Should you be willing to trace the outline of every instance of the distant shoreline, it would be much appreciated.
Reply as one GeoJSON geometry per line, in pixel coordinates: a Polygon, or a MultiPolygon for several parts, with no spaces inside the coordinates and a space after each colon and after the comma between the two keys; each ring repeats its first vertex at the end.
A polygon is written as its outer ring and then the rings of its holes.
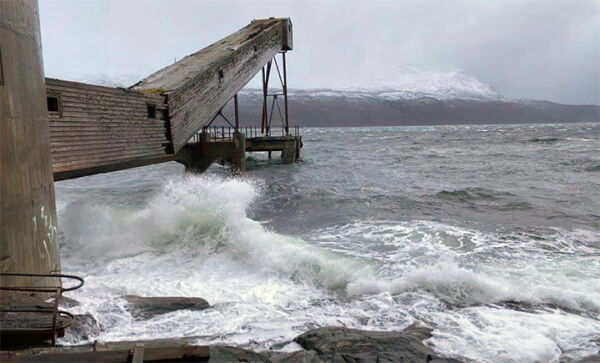
{"type": "MultiPolygon", "coordinates": [[[[377,126],[413,126],[503,124],[539,124],[600,122],[600,106],[590,105],[575,106],[558,104],[544,101],[518,102],[496,101],[440,100],[427,99],[411,100],[382,100],[371,98],[356,99],[336,96],[328,96],[312,97],[297,96],[289,98],[290,125],[298,125],[302,127],[354,127],[377,126]]],[[[259,125],[262,117],[262,98],[253,94],[240,97],[240,112],[243,125],[259,125]]],[[[276,110],[273,116],[272,125],[281,124],[276,110]]],[[[226,107],[225,112],[233,113],[232,109],[226,107]]]]}
{"type": "Polygon", "coordinates": [[[539,125],[537,126],[565,124],[573,125],[578,124],[600,124],[600,119],[593,121],[576,121],[536,122],[527,122],[505,123],[459,123],[437,124],[417,124],[395,125],[378,125],[370,124],[372,125],[343,126],[335,125],[313,126],[304,126],[300,123],[300,127],[313,129],[326,128],[392,128],[415,127],[447,126],[507,126],[530,125],[539,125]]]}

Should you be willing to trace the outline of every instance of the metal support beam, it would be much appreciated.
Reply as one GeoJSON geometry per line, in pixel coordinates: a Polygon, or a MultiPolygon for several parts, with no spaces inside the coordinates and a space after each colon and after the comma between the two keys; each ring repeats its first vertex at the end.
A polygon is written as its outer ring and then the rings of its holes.
{"type": "Polygon", "coordinates": [[[288,135],[289,133],[289,119],[288,104],[287,83],[287,73],[286,56],[286,52],[284,51],[280,54],[282,54],[283,64],[283,87],[285,115],[285,134],[288,135]]]}
{"type": "Polygon", "coordinates": [[[239,115],[238,98],[238,94],[234,95],[235,122],[235,133],[239,133],[239,115]]]}
{"type": "Polygon", "coordinates": [[[262,68],[263,92],[263,108],[261,124],[261,133],[269,134],[268,121],[268,115],[267,117],[268,109],[267,105],[268,89],[269,79],[271,71],[272,60],[269,60],[266,66],[262,68]]]}

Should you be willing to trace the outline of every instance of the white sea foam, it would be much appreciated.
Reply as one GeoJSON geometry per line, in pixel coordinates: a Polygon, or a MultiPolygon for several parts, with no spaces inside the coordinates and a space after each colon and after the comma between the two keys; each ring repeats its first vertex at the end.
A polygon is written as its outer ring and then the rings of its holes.
{"type": "MultiPolygon", "coordinates": [[[[533,313],[510,310],[497,305],[504,300],[514,300],[536,304],[552,304],[590,314],[599,313],[598,261],[569,255],[569,231],[558,231],[556,235],[565,239],[564,254],[545,254],[540,262],[530,258],[526,251],[534,247],[526,236],[511,242],[513,249],[496,235],[427,221],[398,222],[390,221],[361,222],[315,232],[307,241],[273,232],[246,216],[246,210],[260,194],[261,182],[245,179],[189,176],[181,180],[169,180],[143,207],[127,207],[81,202],[66,203],[61,212],[66,259],[65,270],[84,274],[87,286],[71,295],[83,303],[74,312],[89,312],[98,318],[104,330],[99,340],[143,339],[198,335],[201,342],[251,343],[263,349],[272,343],[285,341],[315,325],[341,325],[372,329],[398,330],[416,320],[436,328],[433,345],[442,352],[456,353],[482,360],[529,361],[555,359],[561,348],[572,348],[573,356],[581,356],[598,346],[590,337],[600,330],[598,321],[585,316],[546,308],[533,313]],[[214,306],[203,312],[180,311],[159,316],[147,321],[135,321],[126,310],[125,293],[152,296],[202,296],[214,306]],[[527,351],[519,348],[516,339],[522,339],[531,347],[527,351]],[[514,246],[524,250],[515,253],[514,246]]],[[[576,231],[578,239],[595,238],[576,231]]]]}

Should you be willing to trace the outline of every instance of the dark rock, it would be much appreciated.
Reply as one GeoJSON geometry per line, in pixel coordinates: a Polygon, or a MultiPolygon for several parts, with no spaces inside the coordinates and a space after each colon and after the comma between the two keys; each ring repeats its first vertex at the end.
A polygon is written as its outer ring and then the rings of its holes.
{"type": "Polygon", "coordinates": [[[411,326],[401,332],[373,331],[365,331],[340,327],[328,327],[311,330],[295,338],[294,341],[301,345],[304,349],[316,351],[319,357],[329,362],[438,362],[461,362],[458,360],[440,357],[430,348],[422,342],[431,337],[431,329],[415,326],[411,326]]]}
{"type": "Polygon", "coordinates": [[[67,328],[66,332],[66,339],[73,342],[77,342],[85,340],[90,340],[94,337],[96,337],[100,334],[101,330],[99,325],[95,318],[90,314],[83,314],[79,315],[74,315],[74,320],[72,324],[67,328]]]}
{"type": "Polygon", "coordinates": [[[600,363],[600,350],[598,353],[581,359],[576,361],[578,363],[600,363]]]}
{"type": "Polygon", "coordinates": [[[304,350],[288,353],[272,353],[270,357],[272,362],[277,363],[303,363],[324,362],[313,349],[309,351],[304,350]]]}
{"type": "Polygon", "coordinates": [[[268,355],[263,353],[259,353],[244,349],[235,347],[215,345],[210,347],[210,357],[209,362],[271,362],[271,361],[268,355]]]}
{"type": "Polygon", "coordinates": [[[128,295],[124,296],[128,303],[127,309],[135,319],[148,319],[160,314],[168,313],[179,310],[202,310],[210,307],[209,303],[205,300],[201,298],[189,297],[142,297],[134,295],[128,295]]]}
{"type": "Polygon", "coordinates": [[[76,300],[65,296],[61,296],[59,300],[59,305],[60,307],[69,308],[78,306],[81,304],[76,300]]]}
{"type": "Polygon", "coordinates": [[[323,362],[323,360],[319,357],[315,351],[306,351],[302,350],[288,353],[280,352],[256,352],[236,347],[216,345],[210,347],[210,358],[209,362],[262,362],[285,363],[304,363],[323,362]]]}

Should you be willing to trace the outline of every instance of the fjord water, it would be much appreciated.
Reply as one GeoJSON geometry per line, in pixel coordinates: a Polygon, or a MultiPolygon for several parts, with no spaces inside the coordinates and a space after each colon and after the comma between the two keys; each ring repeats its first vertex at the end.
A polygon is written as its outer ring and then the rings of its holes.
{"type": "Polygon", "coordinates": [[[302,162],[286,166],[261,154],[248,159],[248,170],[242,177],[231,177],[227,168],[215,165],[201,176],[186,175],[182,166],[171,163],[56,183],[63,271],[84,276],[87,285],[69,295],[82,303],[71,312],[93,314],[102,326],[100,341],[197,336],[199,343],[228,343],[263,349],[286,341],[313,327],[332,325],[374,330],[400,330],[415,322],[435,329],[428,343],[441,353],[456,354],[480,361],[507,362],[550,361],[587,356],[600,350],[600,124],[519,125],[305,129],[302,162]],[[126,309],[125,294],[148,296],[200,296],[214,306],[206,311],[177,311],[145,320],[134,320],[126,309]]]}

